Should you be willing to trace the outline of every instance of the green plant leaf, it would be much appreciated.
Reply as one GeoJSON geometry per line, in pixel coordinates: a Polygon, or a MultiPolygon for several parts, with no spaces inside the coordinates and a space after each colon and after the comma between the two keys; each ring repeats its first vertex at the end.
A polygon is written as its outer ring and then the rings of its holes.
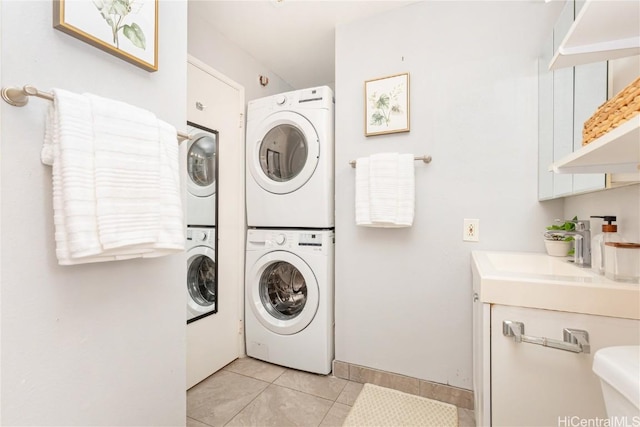
{"type": "Polygon", "coordinates": [[[131,13],[131,7],[129,3],[129,0],[115,0],[114,2],[113,0],[112,11],[111,13],[114,13],[121,16],[126,16],[130,11],[131,13]]]}
{"type": "Polygon", "coordinates": [[[123,25],[123,31],[124,35],[137,47],[142,49],[146,49],[146,40],[143,32],[139,25],[135,23],[129,25],[123,25]]]}
{"type": "Polygon", "coordinates": [[[381,125],[384,119],[384,117],[380,112],[376,111],[371,115],[371,119],[370,124],[375,125],[381,125]]]}
{"type": "Polygon", "coordinates": [[[381,94],[376,103],[376,108],[381,109],[383,109],[388,108],[389,104],[389,97],[388,95],[383,93],[384,94],[381,94]]]}

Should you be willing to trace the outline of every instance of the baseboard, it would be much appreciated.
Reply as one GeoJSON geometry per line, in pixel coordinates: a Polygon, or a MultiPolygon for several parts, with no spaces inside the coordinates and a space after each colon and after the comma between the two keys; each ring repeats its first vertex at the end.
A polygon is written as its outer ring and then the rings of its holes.
{"type": "Polygon", "coordinates": [[[340,361],[334,359],[333,364],[333,375],[340,378],[360,383],[370,383],[439,401],[449,403],[461,408],[474,410],[474,400],[472,391],[439,383],[432,382],[411,377],[375,369],[340,361]]]}

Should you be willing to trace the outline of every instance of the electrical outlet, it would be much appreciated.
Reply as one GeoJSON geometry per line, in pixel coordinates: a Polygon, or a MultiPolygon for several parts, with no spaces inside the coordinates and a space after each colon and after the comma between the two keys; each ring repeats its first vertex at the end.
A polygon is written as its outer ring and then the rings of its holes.
{"type": "Polygon", "coordinates": [[[464,219],[463,237],[463,241],[467,241],[478,242],[479,240],[479,219],[464,219]]]}

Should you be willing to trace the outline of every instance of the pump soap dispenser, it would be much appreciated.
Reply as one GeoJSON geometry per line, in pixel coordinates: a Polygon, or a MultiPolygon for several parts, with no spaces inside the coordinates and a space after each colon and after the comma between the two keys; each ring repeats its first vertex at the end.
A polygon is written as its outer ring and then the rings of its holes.
{"type": "Polygon", "coordinates": [[[603,275],[604,273],[605,259],[605,252],[604,248],[606,242],[624,242],[624,240],[617,232],[617,225],[611,223],[617,220],[616,216],[591,216],[591,218],[601,218],[608,224],[602,224],[602,233],[597,234],[592,238],[591,247],[592,252],[591,257],[591,267],[594,272],[603,275]]]}

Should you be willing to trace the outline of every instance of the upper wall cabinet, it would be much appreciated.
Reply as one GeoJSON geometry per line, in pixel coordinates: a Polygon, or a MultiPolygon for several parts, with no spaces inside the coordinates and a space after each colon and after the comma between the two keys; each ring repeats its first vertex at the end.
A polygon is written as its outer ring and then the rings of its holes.
{"type": "Polygon", "coordinates": [[[575,16],[575,7],[580,4],[569,0],[561,13],[551,36],[544,46],[539,61],[539,147],[538,196],[541,201],[605,188],[606,178],[604,173],[581,175],[555,174],[548,166],[571,154],[582,145],[582,125],[607,98],[607,63],[603,62],[549,71],[548,66],[549,60],[571,27],[575,16]]]}
{"type": "Polygon", "coordinates": [[[640,54],[640,1],[612,1],[588,0],[584,2],[576,2],[577,9],[575,21],[555,44],[554,54],[549,64],[549,69],[556,69],[626,57],[640,54]]]}
{"type": "MultiPolygon", "coordinates": [[[[573,177],[574,187],[577,179],[582,182],[590,180],[585,174],[600,173],[607,173],[607,188],[640,182],[640,117],[636,116],[586,145],[581,145],[578,130],[589,117],[595,113],[600,104],[586,104],[580,99],[583,95],[592,100],[593,90],[600,91],[600,73],[594,69],[603,63],[594,63],[574,67],[557,69],[549,72],[553,73],[574,69],[575,83],[574,87],[575,97],[574,150],[562,156],[556,156],[548,168],[554,172],[552,180],[563,174],[573,177]],[[591,76],[585,77],[584,72],[591,76]]],[[[554,58],[562,58],[562,48],[575,40],[583,40],[585,46],[591,46],[594,56],[565,56],[577,59],[581,58],[590,60],[619,58],[608,62],[608,80],[610,96],[616,95],[638,78],[640,67],[640,1],[589,1],[583,2],[576,1],[574,6],[576,19],[568,28],[565,34],[560,33],[567,27],[564,12],[555,28],[554,37],[561,36],[563,41],[554,45],[554,58]],[[596,48],[610,46],[610,50],[596,48]],[[636,54],[622,59],[623,54],[628,55],[636,54]],[[574,38],[581,34],[581,39],[574,38]],[[630,45],[635,47],[622,47],[630,45]]]]}

